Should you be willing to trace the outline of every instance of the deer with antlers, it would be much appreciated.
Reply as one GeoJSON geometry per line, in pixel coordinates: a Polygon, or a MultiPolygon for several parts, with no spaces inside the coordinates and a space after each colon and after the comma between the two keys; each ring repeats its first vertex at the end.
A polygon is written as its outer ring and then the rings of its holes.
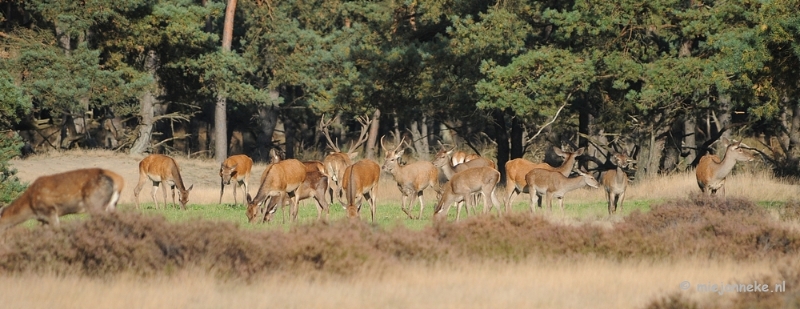
{"type": "MultiPolygon", "coordinates": [[[[303,163],[295,159],[287,159],[268,165],[261,177],[261,183],[257,195],[253,199],[248,193],[247,198],[248,204],[246,214],[251,223],[255,222],[260,209],[260,205],[270,199],[278,199],[277,205],[283,205],[286,197],[292,194],[290,214],[293,221],[296,221],[299,199],[299,195],[295,193],[301,186],[306,178],[306,168],[303,163]]],[[[266,221],[268,212],[264,212],[262,222],[266,221]]]]}
{"type": "Polygon", "coordinates": [[[562,215],[564,214],[563,198],[566,193],[583,187],[587,185],[594,188],[598,188],[599,184],[594,177],[582,171],[578,171],[579,177],[568,177],[557,171],[553,171],[545,169],[532,169],[525,177],[531,197],[530,202],[531,213],[535,213],[534,202],[535,197],[538,198],[537,202],[537,206],[541,208],[542,199],[543,195],[548,205],[548,210],[552,212],[552,201],[553,197],[558,199],[562,215]]]}
{"type": "Polygon", "coordinates": [[[172,195],[173,205],[175,205],[175,190],[177,186],[179,193],[179,201],[182,209],[186,210],[189,194],[193,187],[191,184],[187,189],[184,185],[178,165],[173,158],[155,153],[144,158],[139,164],[139,179],[137,185],[134,189],[134,195],[136,207],[139,210],[138,196],[145,183],[149,180],[153,183],[151,194],[157,210],[159,208],[157,200],[155,196],[159,186],[164,185],[163,195],[165,207],[167,207],[166,192],[168,184],[172,190],[172,195]]]}
{"type": "Polygon", "coordinates": [[[569,152],[557,147],[552,147],[555,154],[565,159],[560,167],[554,167],[546,163],[534,163],[523,158],[519,158],[508,161],[505,165],[506,169],[506,188],[505,211],[510,213],[514,198],[521,193],[533,193],[528,191],[529,186],[525,176],[534,169],[542,169],[557,172],[566,177],[570,175],[577,157],[583,154],[584,149],[580,147],[577,151],[569,152]]]}
{"type": "Polygon", "coordinates": [[[726,177],[730,174],[737,161],[752,161],[755,159],[754,154],[750,151],[748,146],[736,140],[731,141],[723,137],[722,140],[726,149],[724,159],[720,159],[717,155],[707,154],[701,158],[696,168],[696,177],[698,185],[703,193],[710,195],[715,195],[718,190],[722,190],[723,198],[725,195],[725,190],[724,185],[726,177]]]}
{"type": "Polygon", "coordinates": [[[385,158],[382,170],[386,171],[392,174],[402,195],[401,209],[410,219],[414,218],[409,211],[413,209],[414,196],[419,198],[420,207],[419,220],[422,216],[424,207],[423,194],[423,190],[429,187],[433,188],[438,194],[441,194],[438,179],[438,169],[431,162],[425,161],[420,161],[402,166],[397,162],[402,156],[405,143],[404,137],[395,148],[391,149],[384,144],[384,139],[382,136],[381,141],[381,145],[385,152],[385,158]],[[406,206],[406,201],[408,197],[408,209],[406,206]]]}
{"type": "Polygon", "coordinates": [[[363,159],[347,167],[346,167],[343,173],[342,189],[345,193],[346,197],[346,208],[349,219],[358,218],[362,202],[362,198],[369,202],[372,222],[375,220],[376,206],[376,198],[375,194],[380,175],[380,166],[372,160],[367,159],[363,159]]]}
{"type": "Polygon", "coordinates": [[[605,189],[608,205],[608,211],[609,215],[616,213],[618,206],[620,211],[622,211],[626,189],[629,181],[628,176],[623,169],[628,167],[628,166],[632,161],[626,154],[617,152],[612,154],[610,158],[611,163],[615,165],[615,168],[603,172],[600,181],[605,189]]]}
{"type": "Polygon", "coordinates": [[[492,207],[497,207],[498,215],[500,212],[499,204],[495,192],[496,186],[500,179],[500,172],[488,166],[482,166],[468,169],[462,172],[456,173],[443,187],[441,196],[434,210],[434,220],[441,220],[446,217],[449,210],[453,203],[457,204],[456,222],[460,219],[461,206],[465,202],[468,209],[473,199],[468,198],[474,194],[481,193],[484,198],[484,213],[488,213],[492,207]]]}
{"type": "Polygon", "coordinates": [[[15,200],[10,204],[0,209],[0,232],[33,218],[44,224],[59,226],[59,216],[86,212],[95,213],[114,210],[124,185],[124,180],[120,175],[108,170],[96,168],[89,168],[70,171],[57,174],[39,177],[15,200]]]}
{"type": "Polygon", "coordinates": [[[334,196],[338,197],[341,201],[342,191],[343,173],[346,168],[352,164],[352,160],[358,155],[357,150],[368,138],[368,129],[372,122],[371,118],[365,116],[361,116],[357,118],[362,127],[360,133],[359,137],[350,147],[347,153],[341,151],[336,142],[331,137],[329,131],[329,126],[336,120],[336,116],[326,123],[323,115],[320,120],[318,128],[322,133],[326,139],[329,147],[333,150],[323,160],[325,171],[329,179],[329,187],[331,204],[334,202],[334,196]]]}
{"type": "Polygon", "coordinates": [[[234,205],[238,204],[236,191],[238,186],[244,186],[243,203],[246,201],[246,197],[249,192],[248,189],[248,184],[253,163],[253,160],[247,155],[240,154],[231,156],[222,162],[221,165],[219,174],[221,178],[221,186],[219,202],[221,205],[225,185],[230,185],[233,180],[234,185],[233,187],[234,205]]]}

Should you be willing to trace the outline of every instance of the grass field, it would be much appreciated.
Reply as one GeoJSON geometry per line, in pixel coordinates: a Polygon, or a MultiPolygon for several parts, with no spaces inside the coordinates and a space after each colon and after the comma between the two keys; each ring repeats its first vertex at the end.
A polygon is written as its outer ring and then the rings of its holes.
{"type": "MultiPolygon", "coordinates": [[[[201,266],[166,272],[162,275],[143,277],[130,273],[101,278],[46,272],[0,272],[0,298],[5,308],[83,308],[88,307],[139,308],[225,308],[243,306],[289,308],[311,307],[392,308],[427,307],[458,308],[513,307],[571,308],[643,308],[663,297],[678,293],[702,307],[725,308],[736,301],[736,294],[717,295],[713,293],[683,292],[677,286],[682,282],[748,282],[775,273],[792,259],[782,254],[765,255],[761,258],[734,258],[733,254],[709,254],[661,257],[648,255],[651,249],[639,248],[641,254],[628,257],[598,253],[575,253],[563,256],[544,253],[512,260],[485,258],[480,255],[429,261],[396,261],[389,264],[366,264],[348,275],[328,275],[289,268],[277,270],[252,281],[220,278],[201,266]]],[[[279,213],[271,223],[251,224],[246,221],[244,205],[233,205],[232,188],[226,188],[223,204],[219,204],[218,165],[211,161],[178,159],[188,183],[195,184],[187,211],[173,208],[154,210],[148,184],[141,194],[142,210],[134,209],[132,189],[136,182],[135,166],[139,159],[113,154],[92,152],[37,156],[29,160],[13,162],[23,180],[30,181],[40,174],[48,174],[84,166],[88,161],[93,166],[109,168],[123,174],[127,182],[118,211],[166,218],[167,222],[186,223],[201,221],[233,222],[242,231],[301,234],[304,227],[317,220],[313,201],[302,201],[297,223],[283,222],[279,213]]],[[[611,231],[631,220],[633,212],[648,213],[654,205],[686,198],[699,191],[692,173],[678,173],[636,183],[628,191],[624,211],[613,216],[607,216],[604,192],[600,189],[581,189],[567,194],[565,214],[537,210],[538,215],[555,226],[576,227],[578,231],[588,230],[583,226],[594,226],[611,231]]],[[[749,169],[746,165],[726,181],[728,197],[755,201],[776,228],[800,232],[798,219],[786,220],[782,206],[797,199],[797,185],[749,169]]],[[[426,207],[422,220],[410,220],[400,209],[400,194],[389,175],[383,174],[378,192],[376,229],[429,233],[436,194],[431,190],[425,192],[426,207]]],[[[515,198],[514,213],[529,213],[527,194],[515,198]]],[[[346,212],[336,202],[331,208],[329,222],[342,222],[346,212]]],[[[86,220],[87,215],[64,216],[64,223],[86,220]]],[[[463,227],[479,224],[462,212],[463,227]]],[[[367,205],[361,211],[362,221],[370,221],[367,205]]],[[[252,177],[250,194],[255,194],[258,177],[252,177]]],[[[33,221],[23,225],[35,231],[42,229],[33,221]]],[[[6,245],[0,245],[0,259],[8,253],[6,245]]],[[[722,231],[728,223],[710,223],[722,231]]],[[[451,208],[448,221],[454,221],[456,210],[451,208]]],[[[253,168],[257,175],[264,169],[262,164],[253,168]]],[[[503,199],[503,187],[497,190],[498,198],[503,199]]],[[[677,242],[688,247],[700,245],[677,242]]],[[[743,233],[753,227],[743,226],[743,233]]],[[[698,226],[699,234],[707,228],[698,226]]]]}

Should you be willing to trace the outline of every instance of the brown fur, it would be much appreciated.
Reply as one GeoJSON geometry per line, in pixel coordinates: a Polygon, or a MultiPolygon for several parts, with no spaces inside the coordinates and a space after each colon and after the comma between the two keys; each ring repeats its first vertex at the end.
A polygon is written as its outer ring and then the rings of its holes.
{"type": "Polygon", "coordinates": [[[17,199],[10,204],[0,209],[0,232],[35,217],[41,223],[59,226],[59,216],[86,212],[95,213],[114,210],[124,185],[124,180],[120,175],[108,170],[96,168],[76,170],[37,178],[17,199]]]}
{"type": "Polygon", "coordinates": [[[318,171],[324,175],[327,175],[323,162],[316,160],[313,160],[309,161],[305,161],[301,162],[306,166],[306,171],[309,172],[318,171]]]}
{"type": "Polygon", "coordinates": [[[696,168],[696,177],[698,185],[703,193],[710,195],[715,195],[717,191],[721,189],[724,197],[725,193],[724,183],[727,176],[731,172],[737,161],[750,161],[754,160],[754,156],[752,152],[746,149],[747,146],[735,140],[731,142],[726,138],[721,139],[726,145],[725,159],[721,159],[714,154],[707,154],[701,158],[696,168]]]}
{"type": "MultiPolygon", "coordinates": [[[[313,170],[311,171],[307,171],[305,180],[295,193],[299,201],[300,201],[310,198],[314,198],[318,214],[318,220],[327,221],[330,210],[329,209],[329,204],[326,198],[326,194],[328,187],[328,177],[318,170],[313,170]],[[325,214],[323,219],[323,210],[325,214]]],[[[277,210],[275,208],[278,204],[278,199],[270,199],[270,200],[266,207],[266,221],[270,221],[274,212],[277,210]]],[[[283,217],[283,207],[281,207],[282,219],[283,217]]]]}
{"type": "Polygon", "coordinates": [[[185,188],[177,163],[170,157],[158,154],[153,154],[144,158],[139,164],[139,179],[137,185],[134,189],[134,193],[136,208],[139,209],[138,196],[145,182],[149,179],[153,184],[152,196],[157,210],[159,207],[155,195],[160,185],[164,187],[163,195],[165,208],[167,204],[166,186],[170,185],[172,192],[173,205],[175,205],[175,190],[177,186],[180,195],[179,200],[181,208],[186,210],[189,194],[194,185],[185,188]]]}
{"type": "Polygon", "coordinates": [[[574,152],[566,152],[557,147],[552,147],[556,154],[565,159],[560,167],[553,167],[546,163],[534,163],[522,158],[515,159],[511,160],[506,163],[506,177],[505,212],[510,213],[513,201],[516,196],[522,193],[528,193],[528,184],[526,180],[526,176],[532,169],[542,169],[550,171],[555,171],[560,173],[564,176],[569,176],[573,168],[576,157],[580,156],[584,151],[583,147],[574,152]]]}
{"type": "Polygon", "coordinates": [[[348,217],[353,218],[358,218],[361,206],[361,199],[364,198],[369,202],[372,221],[375,222],[376,202],[376,198],[375,193],[380,175],[380,166],[372,160],[367,159],[363,159],[346,168],[344,172],[343,191],[346,192],[348,217]]]}
{"type": "Polygon", "coordinates": [[[461,207],[461,202],[471,203],[472,199],[466,198],[475,193],[482,193],[484,200],[484,213],[489,212],[491,208],[497,206],[500,213],[499,204],[495,194],[495,188],[500,179],[500,174],[497,170],[484,166],[469,169],[465,171],[455,174],[444,186],[442,195],[437,204],[434,211],[434,218],[442,219],[445,218],[449,209],[453,203],[457,203],[457,213],[456,220],[458,221],[460,217],[461,207]],[[488,205],[491,201],[491,206],[488,205]]]}
{"type": "Polygon", "coordinates": [[[603,173],[600,180],[605,189],[607,199],[609,216],[616,212],[618,207],[622,212],[626,188],[629,182],[628,177],[623,168],[627,168],[629,161],[628,156],[622,153],[615,153],[611,158],[613,163],[616,167],[615,169],[611,169],[603,173]]]}
{"type": "MultiPolygon", "coordinates": [[[[295,195],[292,199],[291,215],[293,221],[296,220],[298,207],[298,195],[294,193],[304,183],[306,176],[306,169],[304,164],[295,159],[288,159],[270,165],[266,168],[261,177],[261,183],[257,194],[255,198],[251,198],[248,193],[247,199],[248,205],[246,214],[250,222],[255,222],[257,218],[257,214],[259,210],[259,206],[269,198],[271,199],[277,196],[279,198],[278,205],[283,205],[284,198],[290,194],[295,195]]],[[[267,213],[265,211],[263,219],[265,222],[267,213]]]]}
{"type": "Polygon", "coordinates": [[[328,176],[330,196],[330,202],[334,203],[334,197],[341,199],[342,194],[341,191],[343,174],[345,169],[352,164],[352,157],[346,153],[340,152],[334,152],[324,158],[323,163],[325,171],[328,176]]]}
{"type": "Polygon", "coordinates": [[[548,210],[552,212],[552,198],[555,197],[558,199],[562,214],[564,213],[563,199],[564,195],[568,192],[582,187],[588,185],[594,188],[598,188],[599,184],[595,178],[588,174],[579,171],[580,176],[571,178],[564,175],[557,171],[553,171],[542,169],[532,169],[526,176],[526,182],[529,186],[528,190],[531,196],[530,201],[531,212],[534,213],[535,209],[533,204],[534,200],[534,195],[538,197],[537,205],[541,208],[542,196],[544,196],[548,206],[548,210]]]}
{"type": "Polygon", "coordinates": [[[246,201],[246,196],[249,192],[248,185],[249,180],[253,163],[252,159],[248,155],[234,155],[227,158],[221,165],[219,174],[221,178],[221,187],[219,203],[221,204],[225,185],[230,185],[232,180],[234,181],[233,191],[234,199],[234,205],[238,204],[236,191],[238,186],[244,186],[243,203],[246,201]]]}
{"type": "Polygon", "coordinates": [[[404,152],[400,150],[403,145],[403,141],[394,149],[390,149],[383,145],[383,137],[380,143],[385,150],[385,158],[382,169],[392,174],[402,195],[401,209],[411,220],[413,217],[409,211],[413,209],[414,200],[412,196],[419,198],[420,208],[418,219],[422,217],[424,207],[423,194],[423,190],[429,187],[433,188],[438,194],[442,194],[438,179],[439,175],[438,170],[431,162],[425,161],[420,161],[401,166],[398,162],[404,152]],[[408,208],[406,205],[407,198],[411,198],[408,201],[408,208]]]}

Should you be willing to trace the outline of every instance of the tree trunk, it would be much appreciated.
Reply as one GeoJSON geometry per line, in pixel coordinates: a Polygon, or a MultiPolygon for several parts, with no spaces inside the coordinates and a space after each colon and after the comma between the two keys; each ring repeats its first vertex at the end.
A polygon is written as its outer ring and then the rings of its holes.
{"type": "Polygon", "coordinates": [[[256,150],[252,157],[255,161],[268,162],[269,160],[269,150],[273,148],[273,143],[272,139],[278,118],[277,102],[280,96],[278,90],[271,90],[270,93],[271,102],[266,105],[258,107],[258,133],[256,139],[256,150]]]}
{"type": "Polygon", "coordinates": [[[516,115],[512,117],[511,126],[511,140],[510,159],[522,158],[524,155],[524,131],[521,120],[516,115]]]}
{"type": "Polygon", "coordinates": [[[410,125],[410,129],[412,136],[413,141],[413,145],[417,154],[417,159],[422,161],[426,161],[430,160],[429,149],[427,143],[426,134],[422,132],[427,130],[425,121],[427,117],[423,116],[421,121],[413,121],[410,125]]]}
{"type": "MultiPolygon", "coordinates": [[[[148,87],[140,101],[140,121],[138,129],[139,133],[130,150],[129,155],[140,155],[146,152],[150,147],[150,143],[154,125],[154,106],[157,100],[157,95],[152,91],[148,87]]],[[[145,68],[153,78],[157,89],[158,87],[158,78],[156,74],[156,71],[158,63],[158,56],[154,50],[149,50],[145,60],[145,68]]]]}
{"type": "Polygon", "coordinates": [[[379,133],[380,115],[381,114],[379,109],[376,109],[372,117],[372,123],[369,129],[369,133],[365,153],[366,159],[374,159],[378,133],[379,133]]]}
{"type": "MultiPolygon", "coordinates": [[[[732,110],[731,97],[729,93],[721,93],[719,96],[719,103],[718,108],[716,112],[717,129],[714,133],[718,132],[724,128],[729,128],[731,124],[731,118],[732,110]]],[[[720,139],[725,138],[731,139],[730,130],[726,130],[720,137],[720,139]]]]}
{"type": "MultiPolygon", "coordinates": [[[[223,94],[218,93],[215,108],[215,126],[214,130],[215,138],[215,158],[218,163],[223,162],[227,157],[228,140],[227,137],[227,109],[226,111],[227,99],[223,94]]],[[[225,16],[222,41],[222,52],[227,53],[231,51],[234,16],[237,4],[237,0],[228,0],[225,16]]]]}
{"type": "Polygon", "coordinates": [[[284,116],[282,117],[284,126],[285,146],[284,153],[286,158],[296,158],[294,151],[295,146],[296,142],[296,136],[297,132],[295,123],[292,116],[288,113],[284,113],[284,116]]]}
{"type": "Polygon", "coordinates": [[[685,163],[683,167],[687,170],[690,166],[690,163],[694,161],[697,155],[697,151],[696,134],[695,134],[697,125],[695,116],[691,112],[685,116],[683,126],[683,140],[681,153],[686,156],[684,160],[685,163]]]}
{"type": "Polygon", "coordinates": [[[505,165],[509,160],[509,140],[505,120],[505,114],[502,110],[495,109],[493,112],[495,130],[495,139],[497,143],[497,168],[501,175],[500,182],[504,184],[506,176],[505,165]]]}

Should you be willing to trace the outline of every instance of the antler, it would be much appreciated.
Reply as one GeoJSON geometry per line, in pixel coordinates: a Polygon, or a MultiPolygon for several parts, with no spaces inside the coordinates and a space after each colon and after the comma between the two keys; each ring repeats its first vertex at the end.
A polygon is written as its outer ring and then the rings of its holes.
{"type": "Polygon", "coordinates": [[[341,152],[337,144],[338,143],[334,143],[329,134],[328,127],[339,117],[337,116],[336,116],[329,121],[327,122],[324,121],[324,114],[323,114],[320,120],[319,129],[325,137],[327,140],[329,148],[330,147],[336,152],[341,152]]]}
{"type": "Polygon", "coordinates": [[[372,123],[372,119],[367,116],[359,116],[357,119],[362,126],[359,138],[350,148],[348,151],[348,155],[354,153],[356,149],[358,149],[363,143],[367,141],[368,137],[368,133],[370,124],[372,123]]]}

